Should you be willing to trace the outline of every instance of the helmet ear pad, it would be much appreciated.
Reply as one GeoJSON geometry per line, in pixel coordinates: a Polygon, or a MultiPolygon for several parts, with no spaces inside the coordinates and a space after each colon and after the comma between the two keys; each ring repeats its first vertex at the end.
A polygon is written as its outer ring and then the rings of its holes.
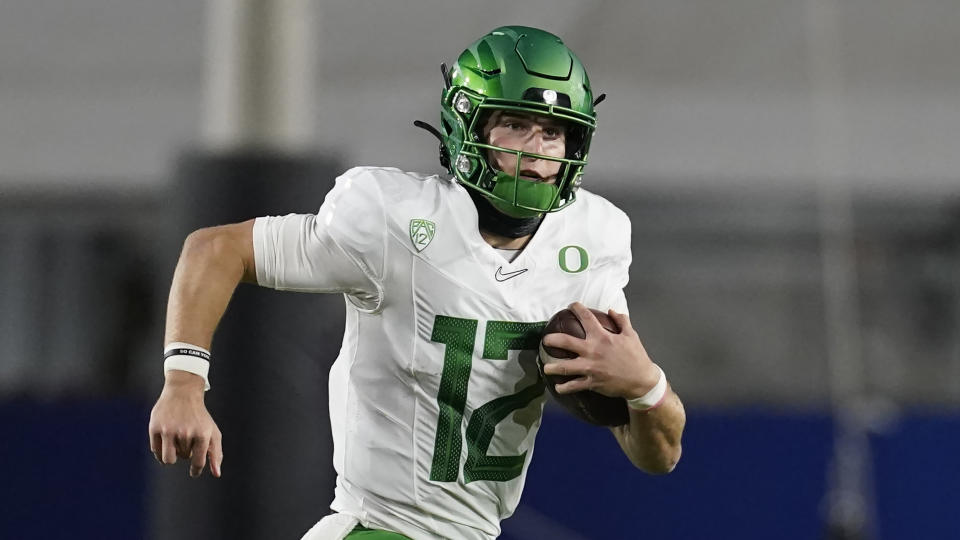
{"type": "Polygon", "coordinates": [[[492,130],[495,126],[495,122],[499,119],[503,112],[502,110],[492,109],[483,109],[477,112],[478,115],[476,123],[477,128],[475,134],[480,141],[486,144],[490,144],[489,136],[492,130]]]}
{"type": "MultiPolygon", "coordinates": [[[[475,124],[474,135],[477,140],[485,144],[490,144],[489,137],[493,127],[491,120],[495,119],[502,111],[491,109],[485,110],[478,110],[475,124]]],[[[491,150],[485,148],[481,154],[488,169],[492,171],[494,180],[495,180],[499,170],[495,167],[495,162],[491,160],[491,150]]],[[[491,189],[496,185],[490,185],[491,189]]]]}
{"type": "Polygon", "coordinates": [[[565,157],[568,159],[581,160],[586,154],[586,144],[587,136],[586,129],[582,127],[568,124],[566,130],[566,153],[565,157]]]}

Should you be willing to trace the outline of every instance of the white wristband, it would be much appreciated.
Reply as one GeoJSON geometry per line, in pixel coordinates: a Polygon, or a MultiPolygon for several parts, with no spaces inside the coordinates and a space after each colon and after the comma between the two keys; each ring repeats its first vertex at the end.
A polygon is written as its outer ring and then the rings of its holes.
{"type": "Polygon", "coordinates": [[[177,370],[189,372],[197,375],[203,378],[205,385],[205,391],[210,390],[210,384],[208,379],[210,354],[208,350],[194,345],[180,342],[172,342],[165,348],[164,359],[164,372],[172,370],[177,370]]]}
{"type": "Polygon", "coordinates": [[[667,386],[667,382],[665,374],[659,366],[656,366],[660,374],[659,380],[652,389],[642,396],[637,398],[627,400],[628,407],[641,412],[650,410],[660,405],[666,395],[667,386]]]}

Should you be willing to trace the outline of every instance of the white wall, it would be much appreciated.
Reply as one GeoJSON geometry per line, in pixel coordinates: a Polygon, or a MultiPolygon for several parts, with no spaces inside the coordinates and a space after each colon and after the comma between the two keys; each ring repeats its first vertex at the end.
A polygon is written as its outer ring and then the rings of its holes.
{"type": "MultiPolygon", "coordinates": [[[[516,7],[506,0],[467,3],[436,0],[321,1],[318,20],[320,92],[315,111],[320,147],[343,155],[348,163],[397,165],[409,169],[435,169],[435,142],[410,124],[415,117],[435,121],[440,85],[439,62],[452,60],[466,44],[494,26],[512,22],[545,27],[563,36],[587,64],[595,87],[607,93],[589,172],[612,182],[661,181],[716,185],[771,184],[789,187],[813,182],[818,175],[849,177],[862,189],[935,192],[956,191],[960,170],[960,72],[960,2],[948,0],[844,0],[836,11],[836,46],[824,42],[814,27],[825,0],[759,0],[531,1],[516,7]]],[[[202,95],[204,3],[184,0],[15,0],[0,2],[0,190],[36,186],[147,186],[165,182],[176,150],[197,140],[202,95]]]]}

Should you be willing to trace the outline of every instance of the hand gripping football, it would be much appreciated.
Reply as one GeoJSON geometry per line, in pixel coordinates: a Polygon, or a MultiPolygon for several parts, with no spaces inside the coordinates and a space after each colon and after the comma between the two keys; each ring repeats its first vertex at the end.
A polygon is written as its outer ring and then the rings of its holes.
{"type": "MultiPolygon", "coordinates": [[[[576,417],[591,424],[609,426],[617,426],[629,423],[629,413],[626,399],[610,397],[588,390],[566,394],[558,394],[554,386],[575,378],[575,376],[558,376],[544,375],[548,389],[556,401],[576,417]]],[[[540,370],[543,374],[543,365],[555,362],[559,362],[578,357],[575,353],[559,348],[542,345],[542,338],[548,334],[559,332],[583,339],[585,335],[584,327],[571,309],[563,309],[554,315],[547,323],[542,333],[539,358],[540,370]]],[[[607,313],[591,309],[603,328],[610,332],[619,333],[619,328],[607,313]]]]}

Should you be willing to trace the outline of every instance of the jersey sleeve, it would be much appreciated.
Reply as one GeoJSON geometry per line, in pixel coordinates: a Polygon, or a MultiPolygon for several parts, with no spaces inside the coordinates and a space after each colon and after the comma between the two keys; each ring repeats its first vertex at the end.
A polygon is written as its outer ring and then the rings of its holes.
{"type": "Polygon", "coordinates": [[[294,214],[257,218],[254,224],[253,235],[257,280],[260,285],[276,289],[309,292],[344,292],[361,309],[372,311],[378,308],[383,297],[382,282],[386,243],[386,228],[381,194],[375,179],[354,168],[338,178],[317,214],[294,214]]]}

